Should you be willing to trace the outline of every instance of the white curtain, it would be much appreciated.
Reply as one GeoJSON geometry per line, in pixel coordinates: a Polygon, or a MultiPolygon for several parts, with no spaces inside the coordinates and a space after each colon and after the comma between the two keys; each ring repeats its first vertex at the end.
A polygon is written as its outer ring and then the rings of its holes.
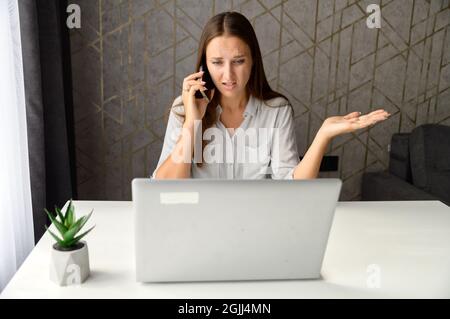
{"type": "Polygon", "coordinates": [[[26,117],[24,87],[20,34],[19,14],[17,0],[0,0],[0,154],[0,293],[33,248],[34,244],[34,238],[28,153],[26,117]]]}

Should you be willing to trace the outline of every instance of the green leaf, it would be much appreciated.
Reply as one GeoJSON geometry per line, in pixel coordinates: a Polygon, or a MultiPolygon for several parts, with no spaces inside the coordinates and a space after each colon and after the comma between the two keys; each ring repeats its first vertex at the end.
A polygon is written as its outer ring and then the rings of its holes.
{"type": "Polygon", "coordinates": [[[72,199],[71,199],[65,214],[65,225],[68,229],[74,223],[75,217],[74,208],[72,203],[72,199]]]}
{"type": "Polygon", "coordinates": [[[65,218],[64,220],[64,216],[59,208],[55,205],[55,210],[57,213],[58,217],[59,217],[62,224],[64,224],[65,218]]]}
{"type": "Polygon", "coordinates": [[[71,226],[68,231],[64,234],[64,240],[69,241],[73,239],[75,235],[79,232],[86,223],[91,216],[93,212],[93,210],[87,215],[82,217],[72,225],[71,226]]]}
{"type": "Polygon", "coordinates": [[[84,216],[85,218],[83,222],[81,224],[80,229],[83,227],[90,218],[93,212],[93,208],[90,213],[88,215],[84,216]]]}
{"type": "Polygon", "coordinates": [[[70,246],[74,245],[79,241],[92,230],[95,226],[94,224],[94,226],[90,228],[90,229],[78,236],[74,238],[74,239],[67,243],[70,246]]]}
{"type": "Polygon", "coordinates": [[[66,243],[58,237],[52,232],[50,231],[46,225],[45,226],[46,229],[50,234],[57,242],[60,246],[65,247],[66,243]]]}
{"type": "Polygon", "coordinates": [[[72,204],[72,200],[70,200],[69,203],[68,207],[66,209],[64,217],[66,220],[67,216],[67,215],[69,211],[71,208],[72,204]]]}
{"type": "Polygon", "coordinates": [[[75,236],[81,229],[82,226],[81,225],[84,221],[86,218],[86,216],[82,216],[78,221],[74,223],[64,235],[64,240],[68,241],[72,240],[75,236]]]}
{"type": "Polygon", "coordinates": [[[67,228],[62,224],[56,220],[53,216],[48,210],[44,208],[45,212],[46,212],[50,219],[62,236],[67,232],[67,228]]]}

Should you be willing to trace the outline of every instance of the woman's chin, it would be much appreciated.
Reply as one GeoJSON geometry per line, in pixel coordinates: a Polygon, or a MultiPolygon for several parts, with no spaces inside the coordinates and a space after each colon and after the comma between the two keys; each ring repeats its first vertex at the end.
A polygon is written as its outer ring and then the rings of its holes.
{"type": "Polygon", "coordinates": [[[241,91],[235,90],[237,89],[232,90],[220,89],[220,91],[221,95],[229,98],[238,97],[241,95],[241,91]]]}

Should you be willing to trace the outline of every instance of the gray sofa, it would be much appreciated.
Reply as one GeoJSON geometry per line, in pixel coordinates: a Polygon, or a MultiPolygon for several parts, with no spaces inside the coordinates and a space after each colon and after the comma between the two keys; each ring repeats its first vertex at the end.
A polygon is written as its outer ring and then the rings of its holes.
{"type": "Polygon", "coordinates": [[[439,200],[450,206],[450,127],[436,124],[426,124],[416,128],[410,133],[399,133],[392,136],[390,151],[389,170],[385,172],[365,173],[362,180],[362,200],[373,201],[408,200],[439,200]]]}

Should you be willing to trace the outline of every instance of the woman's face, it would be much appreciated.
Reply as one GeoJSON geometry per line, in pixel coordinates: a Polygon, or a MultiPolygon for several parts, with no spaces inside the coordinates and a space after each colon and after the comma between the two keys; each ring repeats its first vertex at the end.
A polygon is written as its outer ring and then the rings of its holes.
{"type": "Polygon", "coordinates": [[[206,55],[207,67],[210,73],[212,79],[216,87],[224,97],[238,97],[245,93],[246,86],[251,74],[253,60],[252,59],[250,49],[247,44],[237,37],[233,36],[219,36],[210,41],[206,49],[206,55]]]}

